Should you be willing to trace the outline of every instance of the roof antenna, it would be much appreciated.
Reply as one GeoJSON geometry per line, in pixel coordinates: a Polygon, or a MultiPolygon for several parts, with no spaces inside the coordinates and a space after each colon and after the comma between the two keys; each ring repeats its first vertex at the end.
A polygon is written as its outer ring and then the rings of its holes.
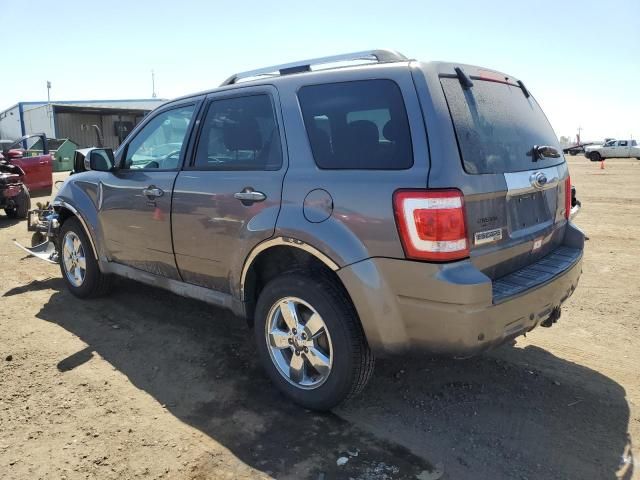
{"type": "Polygon", "coordinates": [[[151,70],[152,84],[152,98],[156,98],[157,97],[155,89],[155,74],[153,69],[151,70]]]}

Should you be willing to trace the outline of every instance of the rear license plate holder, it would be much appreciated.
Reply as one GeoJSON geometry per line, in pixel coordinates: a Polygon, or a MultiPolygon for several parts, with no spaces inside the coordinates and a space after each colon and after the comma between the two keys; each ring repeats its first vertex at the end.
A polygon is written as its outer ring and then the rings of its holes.
{"type": "Polygon", "coordinates": [[[527,229],[547,222],[553,219],[553,209],[549,197],[552,191],[537,191],[513,197],[509,200],[508,204],[510,227],[510,231],[517,231],[527,229]]]}

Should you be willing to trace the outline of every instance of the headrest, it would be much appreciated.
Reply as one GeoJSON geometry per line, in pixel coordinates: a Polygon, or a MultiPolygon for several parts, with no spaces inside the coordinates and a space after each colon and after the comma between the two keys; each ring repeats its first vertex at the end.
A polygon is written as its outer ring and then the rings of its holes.
{"type": "Polygon", "coordinates": [[[235,122],[229,121],[225,123],[223,130],[223,138],[225,146],[229,151],[247,150],[256,151],[262,149],[263,145],[262,138],[258,123],[254,117],[244,117],[235,122]]]}
{"type": "Polygon", "coordinates": [[[379,135],[378,128],[375,123],[367,120],[360,120],[349,123],[349,127],[352,137],[356,139],[360,142],[371,143],[378,143],[379,139],[379,135]]]}
{"type": "Polygon", "coordinates": [[[389,120],[385,125],[383,128],[383,134],[384,138],[392,142],[397,140],[397,133],[391,120],[389,120]]]}

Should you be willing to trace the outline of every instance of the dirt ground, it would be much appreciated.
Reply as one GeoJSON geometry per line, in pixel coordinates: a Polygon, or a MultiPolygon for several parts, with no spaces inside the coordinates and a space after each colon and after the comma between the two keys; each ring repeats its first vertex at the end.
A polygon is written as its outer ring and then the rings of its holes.
{"type": "Polygon", "coordinates": [[[640,252],[640,160],[607,159],[605,170],[579,156],[569,158],[570,170],[584,208],[575,222],[589,234],[580,285],[553,329],[538,328],[516,342],[465,362],[424,356],[378,360],[375,376],[363,394],[328,415],[317,415],[295,407],[273,389],[257,363],[251,335],[245,324],[227,312],[122,279],[110,298],[79,302],[66,292],[57,267],[26,256],[10,244],[13,237],[28,243],[26,224],[0,216],[0,479],[162,478],[167,479],[274,478],[305,479],[591,479],[640,478],[633,465],[640,456],[640,252]],[[340,456],[349,460],[340,467],[336,462],[340,456]]]}

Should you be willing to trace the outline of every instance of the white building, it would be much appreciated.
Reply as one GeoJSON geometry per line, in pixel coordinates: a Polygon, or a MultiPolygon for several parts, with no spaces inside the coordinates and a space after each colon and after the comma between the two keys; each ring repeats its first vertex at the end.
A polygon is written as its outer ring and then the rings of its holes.
{"type": "Polygon", "coordinates": [[[166,99],[133,99],[131,100],[97,100],[42,102],[20,102],[0,113],[0,139],[13,140],[27,134],[44,132],[49,138],[69,138],[81,147],[94,146],[97,140],[94,125],[98,126],[102,132],[105,146],[116,149],[134,126],[149,112],[166,101],[166,99]]]}

